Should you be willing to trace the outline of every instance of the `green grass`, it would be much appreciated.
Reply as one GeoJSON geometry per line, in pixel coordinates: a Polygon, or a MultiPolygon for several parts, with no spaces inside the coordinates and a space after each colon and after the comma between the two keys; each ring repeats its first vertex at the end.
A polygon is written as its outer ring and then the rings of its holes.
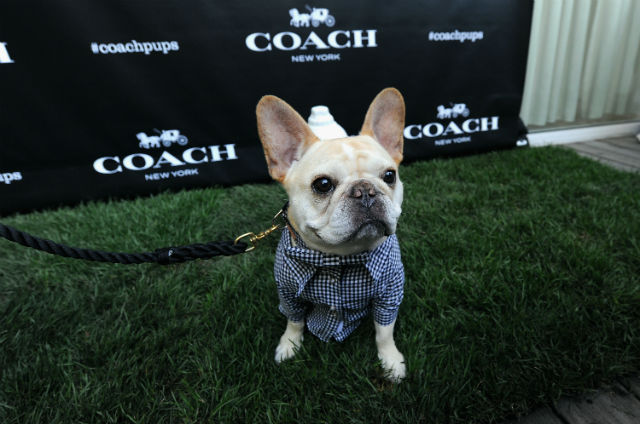
{"type": "MultiPolygon", "coordinates": [[[[143,423],[195,422],[460,423],[498,421],[568,393],[596,387],[601,382],[640,369],[640,176],[618,172],[559,149],[540,148],[410,164],[400,170],[405,186],[404,212],[398,229],[407,278],[404,300],[396,328],[396,342],[408,362],[408,378],[398,387],[385,382],[376,359],[373,326],[369,319],[344,343],[324,343],[307,334],[302,351],[293,361],[277,366],[272,353],[286,322],[278,311],[272,268],[277,237],[269,238],[252,254],[173,266],[99,264],[59,258],[0,240],[0,423],[138,422],[143,423]]],[[[80,247],[125,251],[143,251],[165,246],[208,241],[264,229],[286,198],[281,188],[272,184],[182,192],[135,200],[85,204],[78,207],[4,218],[3,222],[41,236],[80,247]]]]}

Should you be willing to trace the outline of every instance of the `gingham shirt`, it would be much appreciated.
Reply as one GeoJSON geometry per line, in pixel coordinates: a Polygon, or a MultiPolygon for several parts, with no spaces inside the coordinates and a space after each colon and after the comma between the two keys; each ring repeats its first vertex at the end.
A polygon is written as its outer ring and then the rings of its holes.
{"type": "Polygon", "coordinates": [[[383,326],[393,323],[397,316],[399,307],[403,297],[404,273],[398,241],[395,235],[389,236],[385,242],[372,251],[346,256],[327,254],[307,248],[300,238],[296,235],[296,246],[292,245],[290,231],[285,228],[281,237],[276,254],[275,265],[275,274],[280,302],[279,309],[290,321],[299,321],[306,318],[307,326],[311,332],[323,341],[334,339],[342,341],[357,327],[362,319],[372,310],[374,321],[383,326]]]}

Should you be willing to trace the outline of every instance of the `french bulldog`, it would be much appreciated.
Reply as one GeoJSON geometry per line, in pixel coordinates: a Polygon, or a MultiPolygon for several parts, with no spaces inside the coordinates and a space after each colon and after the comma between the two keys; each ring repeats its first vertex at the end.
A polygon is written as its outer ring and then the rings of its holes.
{"type": "Polygon", "coordinates": [[[303,341],[305,323],[310,331],[322,340],[344,340],[369,312],[373,314],[378,355],[386,377],[395,383],[405,378],[406,370],[403,354],[397,349],[393,336],[394,326],[403,294],[404,272],[400,257],[400,251],[395,233],[403,199],[403,186],[399,177],[398,167],[403,157],[403,136],[405,109],[403,97],[396,88],[386,88],[377,95],[369,107],[359,135],[329,140],[320,140],[297,112],[283,100],[271,95],[264,96],[258,103],[256,111],[259,137],[263,146],[270,176],[284,187],[289,199],[286,212],[287,226],[283,231],[276,255],[275,274],[280,302],[279,309],[287,318],[287,327],[276,348],[275,361],[279,363],[294,356],[303,341]]]}

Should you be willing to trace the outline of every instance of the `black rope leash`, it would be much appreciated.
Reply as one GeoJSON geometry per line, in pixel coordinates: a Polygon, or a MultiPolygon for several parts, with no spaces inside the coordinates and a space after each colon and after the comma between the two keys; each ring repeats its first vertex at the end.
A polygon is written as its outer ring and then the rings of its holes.
{"type": "Polygon", "coordinates": [[[133,253],[111,252],[72,247],[34,236],[6,225],[0,223],[0,236],[10,241],[51,254],[64,257],[109,263],[130,264],[153,263],[164,265],[180,263],[197,259],[208,259],[218,256],[231,256],[251,251],[256,247],[256,243],[278,229],[282,228],[281,224],[276,224],[276,219],[282,215],[287,205],[273,218],[272,226],[268,229],[257,234],[251,232],[243,234],[234,240],[220,241],[201,243],[176,247],[168,247],[157,249],[152,252],[133,253]],[[250,245],[243,241],[245,237],[249,239],[250,245]]]}
{"type": "Polygon", "coordinates": [[[197,259],[208,259],[219,255],[229,256],[244,253],[249,246],[243,242],[235,243],[231,241],[211,242],[204,244],[196,244],[184,246],[163,248],[150,252],[136,253],[108,252],[67,246],[45,239],[37,237],[0,223],[0,236],[10,241],[54,255],[71,258],[102,262],[126,264],[156,263],[166,265],[184,262],[197,259]]]}

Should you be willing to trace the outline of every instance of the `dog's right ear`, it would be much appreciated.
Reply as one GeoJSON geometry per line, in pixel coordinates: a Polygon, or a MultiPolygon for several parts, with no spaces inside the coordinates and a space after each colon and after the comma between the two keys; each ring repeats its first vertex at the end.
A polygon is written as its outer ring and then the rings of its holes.
{"type": "Polygon", "coordinates": [[[383,90],[378,94],[369,107],[365,119],[361,132],[362,135],[369,135],[378,141],[387,151],[397,164],[401,163],[403,156],[403,135],[405,116],[405,107],[404,100],[401,94],[397,89],[391,87],[383,90]]]}
{"type": "Polygon", "coordinates": [[[264,150],[270,175],[276,181],[283,182],[288,171],[292,164],[301,157],[304,152],[310,145],[319,140],[315,135],[302,117],[290,106],[286,102],[275,96],[267,95],[260,100],[256,109],[258,131],[264,150]]]}

